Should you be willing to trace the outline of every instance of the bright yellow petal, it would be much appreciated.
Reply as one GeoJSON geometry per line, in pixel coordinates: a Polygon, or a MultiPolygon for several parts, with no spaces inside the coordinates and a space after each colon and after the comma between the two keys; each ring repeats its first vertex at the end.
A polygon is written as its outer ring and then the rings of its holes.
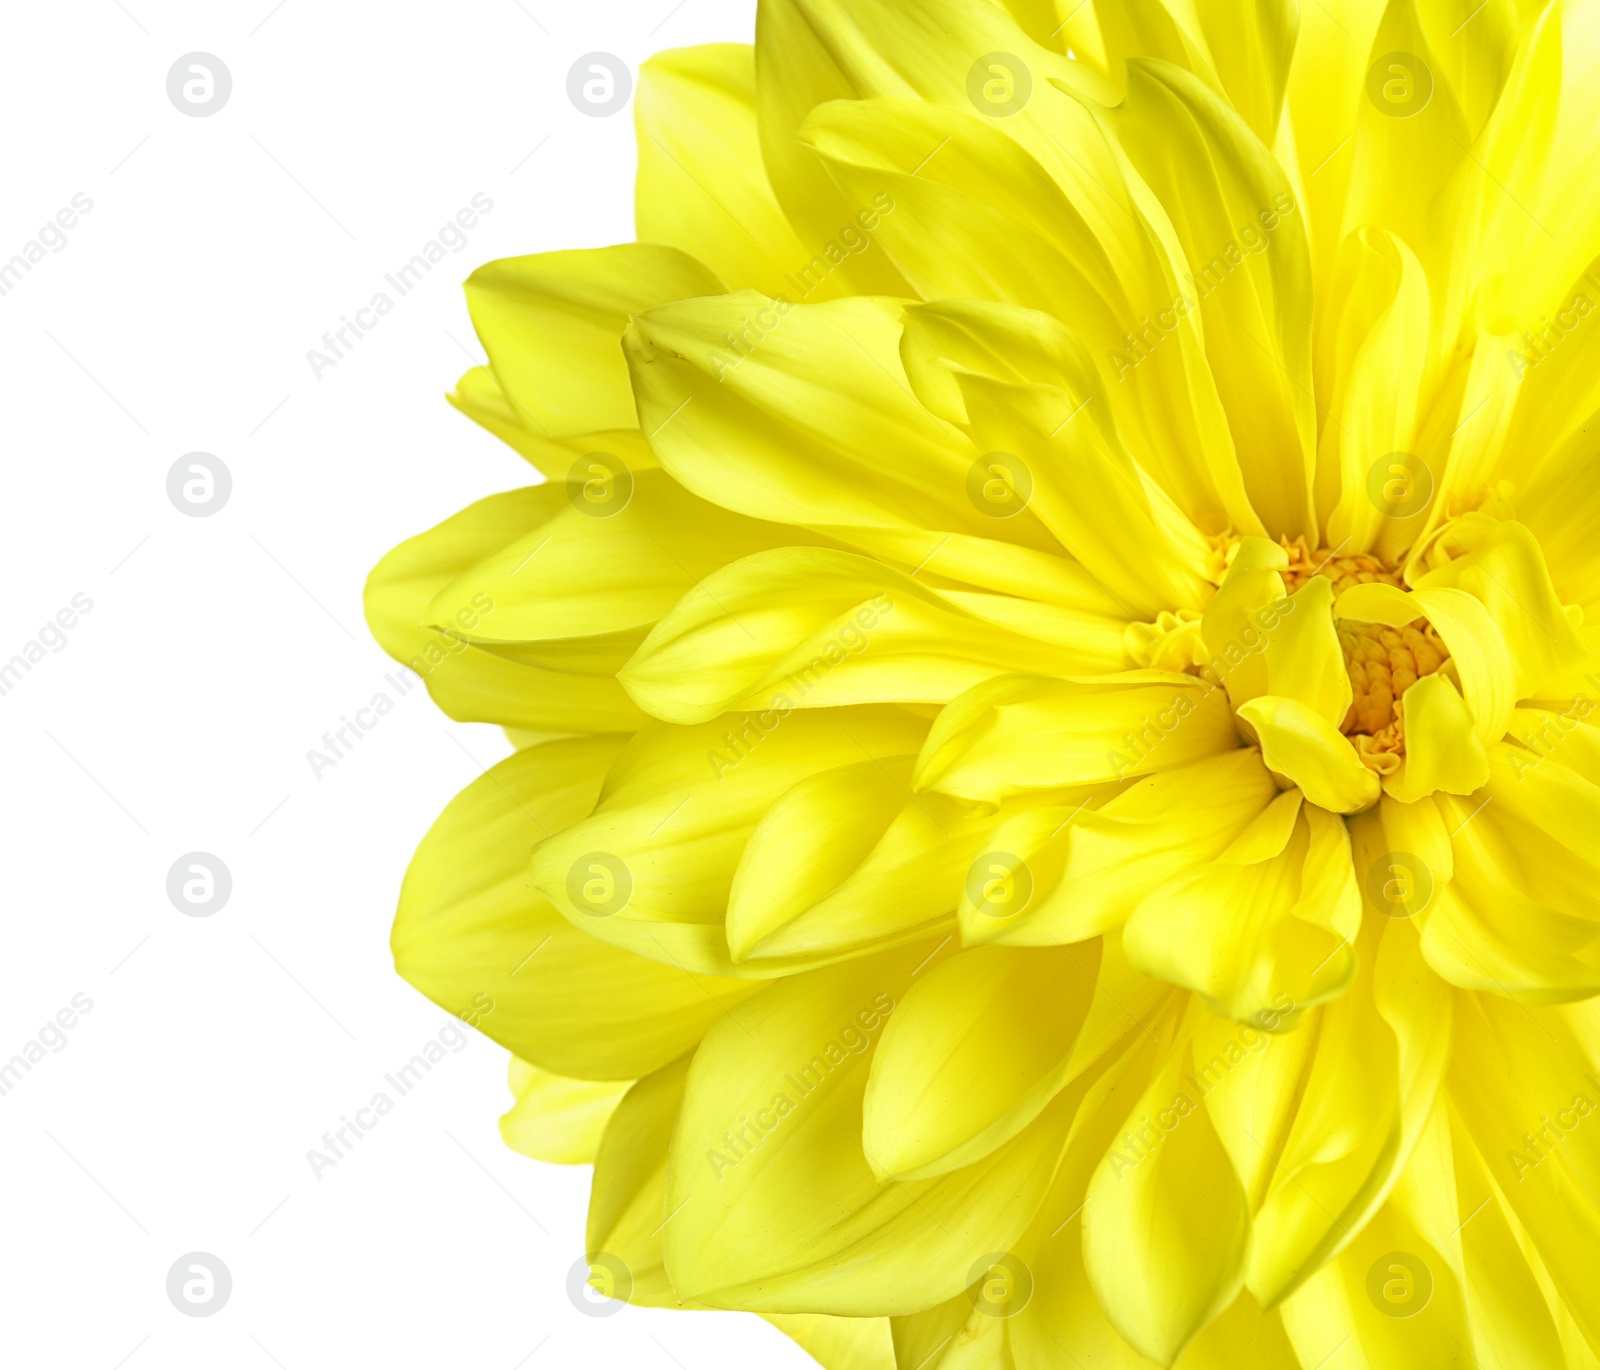
{"type": "Polygon", "coordinates": [[[1261,746],[1263,759],[1268,768],[1299,787],[1311,803],[1335,813],[1357,813],[1371,806],[1381,794],[1378,776],[1361,762],[1352,746],[1333,724],[1298,700],[1263,694],[1240,707],[1237,713],[1254,728],[1261,746]]]}
{"type": "MultiPolygon", "coordinates": [[[[477,589],[437,614],[432,608],[439,593],[531,535],[537,546],[541,530],[571,511],[563,487],[547,485],[489,497],[392,550],[371,572],[364,594],[368,625],[388,653],[422,678],[435,702],[450,716],[465,721],[489,721],[538,733],[632,731],[645,717],[613,677],[594,673],[595,663],[547,658],[528,661],[474,644],[465,634],[487,629],[497,603],[492,594],[477,589]]],[[[603,642],[598,669],[605,672],[605,651],[627,650],[627,643],[603,642]]],[[[393,686],[398,694],[407,678],[399,676],[393,686]]]]}
{"type": "MultiPolygon", "coordinates": [[[[887,707],[738,714],[692,728],[650,727],[618,758],[592,815],[539,843],[532,858],[532,883],[568,918],[592,937],[698,976],[775,976],[861,949],[834,948],[819,954],[732,960],[724,926],[736,868],[759,821],[785,792],[810,775],[864,759],[904,756],[919,746],[926,722],[903,710],[887,707]]],[[[920,930],[901,927],[888,940],[904,940],[920,930]]]]}
{"type": "Polygon", "coordinates": [[[1234,1301],[1246,1274],[1250,1229],[1249,1205],[1207,1114],[1184,1089],[1187,1052],[1174,1052],[1125,1120],[1126,1136],[1115,1143],[1089,1184],[1083,1218],[1084,1259],[1090,1282],[1109,1319],[1131,1346],[1161,1365],[1169,1365],[1196,1333],[1234,1301]]]}
{"type": "Polygon", "coordinates": [[[667,1204],[677,1215],[664,1231],[668,1269],[680,1294],[700,1302],[764,1312],[804,1309],[847,1315],[910,1312],[959,1294],[967,1285],[974,1253],[1006,1249],[1024,1231],[1046,1187],[1071,1114],[1055,1108],[987,1160],[935,1180],[879,1183],[862,1152],[858,1132],[872,1049],[883,1023],[904,997],[916,972],[930,969],[937,946],[921,945],[784,979],[747,1004],[697,1051],[673,1148],[667,1204]]]}
{"type": "Polygon", "coordinates": [[[1132,672],[1097,683],[1079,683],[1028,676],[1003,676],[968,691],[945,708],[929,734],[918,762],[914,785],[987,803],[1023,792],[1107,783],[1184,765],[1234,748],[1239,741],[1222,692],[1191,676],[1153,672],[1132,672]]]}
{"type": "Polygon", "coordinates": [[[1092,941],[1075,947],[1029,950],[978,948],[955,956],[920,976],[893,1017],[875,1054],[864,1104],[863,1150],[878,1173],[887,1178],[916,1179],[946,1173],[987,1156],[1033,1121],[1067,1081],[1067,1063],[1094,996],[1101,947],[1092,941]]]}
{"type": "Polygon", "coordinates": [[[563,829],[588,813],[622,738],[547,743],[521,751],[493,767],[452,801],[419,846],[403,885],[391,943],[398,972],[450,1012],[477,1018],[481,1030],[525,1060],[549,1071],[577,1079],[628,1080],[649,1072],[693,1045],[747,987],[702,979],[607,946],[570,925],[527,882],[527,851],[549,831],[563,829]]]}
{"type": "Polygon", "coordinates": [[[629,316],[665,302],[719,293],[724,287],[705,267],[674,247],[628,243],[610,248],[541,254],[492,262],[473,273],[465,287],[474,324],[507,400],[526,425],[539,436],[557,438],[599,430],[636,428],[636,412],[619,343],[629,316]]]}
{"type": "MultiPolygon", "coordinates": [[[[753,288],[771,294],[797,292],[786,277],[803,272],[812,259],[774,199],[762,162],[756,121],[753,47],[729,42],[661,52],[641,65],[634,109],[639,154],[635,218],[639,242],[668,244],[702,261],[731,289],[753,288]]],[[[830,297],[837,289],[826,282],[818,286],[820,298],[830,297]]]]}
{"type": "Polygon", "coordinates": [[[1462,795],[1474,793],[1489,781],[1490,769],[1488,755],[1475,730],[1474,718],[1455,686],[1446,676],[1436,674],[1416,681],[1403,695],[1406,755],[1402,768],[1384,780],[1384,791],[1403,803],[1411,803],[1437,791],[1462,795]]]}

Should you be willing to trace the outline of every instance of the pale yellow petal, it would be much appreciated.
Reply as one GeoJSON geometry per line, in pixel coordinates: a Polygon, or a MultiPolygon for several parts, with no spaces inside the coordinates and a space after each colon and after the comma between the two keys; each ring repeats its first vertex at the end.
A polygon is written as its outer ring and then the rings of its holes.
{"type": "Polygon", "coordinates": [[[500,1119],[501,1137],[509,1147],[535,1159],[558,1164],[585,1164],[593,1161],[605,1126],[632,1082],[574,1080],[552,1074],[513,1056],[510,1062],[508,1082],[516,1102],[500,1119]]]}

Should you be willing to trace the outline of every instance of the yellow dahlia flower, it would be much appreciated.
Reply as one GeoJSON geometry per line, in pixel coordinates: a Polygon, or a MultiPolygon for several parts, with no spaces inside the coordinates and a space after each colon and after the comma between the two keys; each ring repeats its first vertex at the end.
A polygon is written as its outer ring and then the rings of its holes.
{"type": "Polygon", "coordinates": [[[1179,1366],[1389,1370],[1600,1366],[1600,682],[1592,617],[1600,604],[1600,276],[1600,5],[1594,0],[917,0],[761,0],[756,41],[660,55],[639,76],[637,243],[493,262],[466,284],[488,364],[464,375],[453,403],[513,445],[546,480],[481,501],[388,555],[367,591],[372,629],[453,718],[503,724],[519,749],[454,800],[422,843],[405,882],[392,945],[402,975],[515,1053],[507,1141],[542,1158],[596,1163],[584,1256],[606,1289],[641,1303],[765,1313],[836,1370],[1179,1366]]]}

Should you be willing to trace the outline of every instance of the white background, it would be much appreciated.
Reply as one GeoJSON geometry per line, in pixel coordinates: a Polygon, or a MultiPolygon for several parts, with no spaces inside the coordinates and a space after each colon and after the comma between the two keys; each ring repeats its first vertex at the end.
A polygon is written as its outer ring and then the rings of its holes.
{"type": "Polygon", "coordinates": [[[509,748],[494,728],[449,724],[416,689],[336,767],[314,777],[305,753],[381,688],[390,664],[364,631],[359,598],[367,570],[392,545],[485,494],[530,482],[530,468],[447,406],[441,395],[480,354],[458,284],[486,259],[632,238],[633,113],[587,118],[567,101],[566,73],[578,55],[607,50],[631,67],[660,48],[753,35],[751,0],[465,1],[454,4],[78,0],[6,7],[0,66],[5,138],[0,260],[8,259],[80,191],[94,207],[0,303],[4,495],[0,660],[9,659],[80,592],[94,608],[1,702],[6,937],[0,965],[0,1061],[81,993],[94,1007],[0,1102],[0,1361],[27,1368],[574,1367],[800,1366],[810,1361],[757,1318],[629,1310],[586,1317],[567,1300],[565,1276],[581,1252],[589,1170],[543,1166],[502,1148],[495,1119],[508,1104],[504,1052],[473,1034],[336,1167],[315,1178],[305,1155],[450,1020],[393,974],[386,939],[400,878],[413,847],[445,801],[509,748]],[[495,203],[468,240],[319,380],[305,357],[479,191],[495,203]],[[180,1316],[164,1292],[168,1267],[196,1249],[221,1256],[234,1278],[229,1304],[207,1319],[180,1316]],[[164,891],[169,866],[196,849],[222,857],[234,879],[230,902],[209,919],[180,916],[164,891]],[[214,517],[184,517],[166,497],[168,468],[194,450],[217,454],[233,474],[232,498],[214,517]],[[234,81],[227,106],[205,119],[180,114],[166,94],[168,68],[195,50],[220,56],[234,81]]]}

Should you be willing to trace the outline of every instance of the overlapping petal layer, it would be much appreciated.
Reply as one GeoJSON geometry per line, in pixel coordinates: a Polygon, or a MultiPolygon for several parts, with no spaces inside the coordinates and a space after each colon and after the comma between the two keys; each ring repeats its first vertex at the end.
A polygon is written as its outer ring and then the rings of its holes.
{"type": "Polygon", "coordinates": [[[1600,7],[1591,0],[1250,0],[760,0],[755,45],[684,49],[645,64],[637,98],[639,243],[491,263],[467,287],[488,364],[464,375],[452,401],[533,463],[547,483],[488,498],[389,554],[367,587],[373,633],[454,718],[502,724],[521,748],[452,802],[416,853],[393,934],[400,972],[514,1052],[507,1142],[541,1159],[596,1164],[586,1250],[645,1304],[759,1311],[835,1370],[1036,1370],[1068,1364],[1182,1370],[1600,1367],[1600,661],[1600,382],[1600,212],[1589,189],[1600,135],[1600,7]]]}

